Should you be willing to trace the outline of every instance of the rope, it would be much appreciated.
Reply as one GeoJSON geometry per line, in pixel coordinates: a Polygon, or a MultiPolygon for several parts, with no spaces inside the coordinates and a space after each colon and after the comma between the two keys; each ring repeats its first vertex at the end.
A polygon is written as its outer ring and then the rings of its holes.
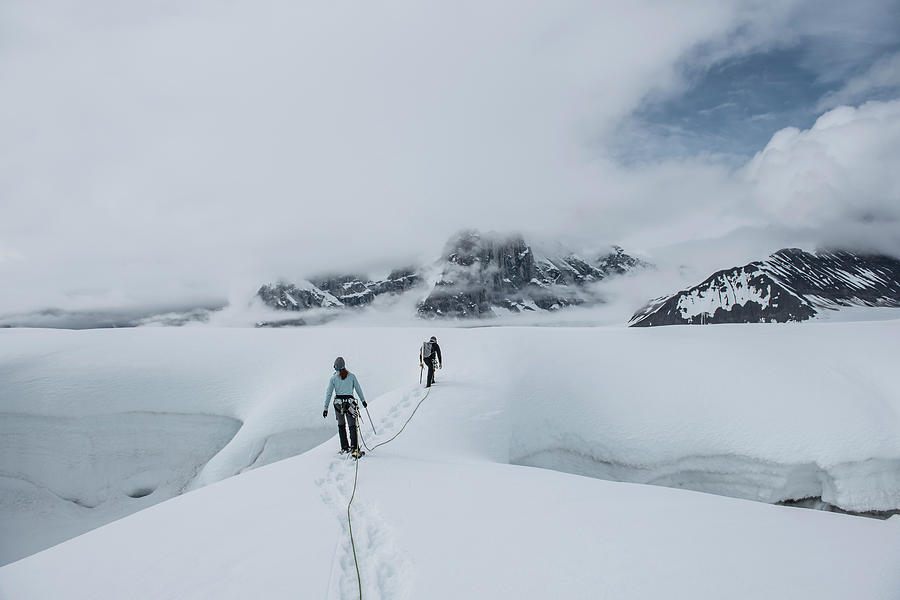
{"type": "MultiPolygon", "coordinates": [[[[352,529],[351,506],[355,497],[358,481],[358,474],[359,460],[355,460],[355,472],[353,490],[347,508],[347,517],[352,549],[358,582],[359,598],[362,600],[362,594],[361,577],[352,529]]],[[[430,388],[428,388],[425,395],[422,397],[406,421],[397,433],[387,440],[379,443],[370,448],[362,435],[361,418],[358,410],[356,415],[357,419],[357,432],[367,450],[371,452],[376,448],[392,441],[404,430],[406,426],[411,420],[420,406],[430,393],[430,388]]]]}
{"type": "Polygon", "coordinates": [[[379,447],[392,441],[402,433],[406,426],[411,420],[420,406],[429,395],[430,393],[430,388],[427,388],[425,395],[420,400],[412,412],[410,416],[397,433],[387,440],[379,443],[370,448],[366,442],[362,433],[362,428],[358,426],[358,434],[363,443],[364,447],[370,452],[379,447]]]}
{"type": "Polygon", "coordinates": [[[362,600],[362,596],[361,577],[360,573],[352,528],[352,523],[350,511],[352,503],[355,497],[355,493],[357,488],[358,476],[358,470],[359,462],[356,460],[353,491],[347,508],[347,514],[351,544],[358,581],[359,597],[362,600]]]}

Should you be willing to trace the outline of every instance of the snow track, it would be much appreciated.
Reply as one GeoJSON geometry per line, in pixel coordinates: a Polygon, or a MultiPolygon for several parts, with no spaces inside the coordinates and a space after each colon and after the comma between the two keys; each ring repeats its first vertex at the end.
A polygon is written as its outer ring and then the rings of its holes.
{"type": "MultiPolygon", "coordinates": [[[[365,465],[359,468],[361,481],[357,482],[357,496],[352,505],[353,531],[363,595],[366,600],[381,600],[408,598],[410,593],[409,560],[401,549],[397,546],[391,526],[381,515],[375,503],[368,499],[363,490],[365,479],[365,465]]],[[[350,600],[359,598],[356,567],[351,546],[350,530],[347,518],[347,506],[353,491],[355,466],[354,459],[335,458],[329,463],[326,475],[316,481],[321,490],[321,498],[341,524],[341,535],[337,543],[330,573],[327,598],[331,600],[350,600]]]]}
{"type": "MultiPolygon", "coordinates": [[[[410,560],[394,541],[392,529],[373,502],[367,500],[363,490],[367,462],[373,460],[371,450],[361,462],[345,456],[330,460],[326,475],[316,480],[323,501],[336,515],[341,524],[342,535],[335,550],[328,587],[328,598],[346,600],[359,598],[360,584],[363,598],[375,600],[409,598],[411,593],[410,560]]],[[[415,410],[427,396],[416,387],[405,390],[400,401],[391,406],[385,419],[380,422],[383,434],[369,438],[368,447],[373,448],[388,443],[401,432],[411,419],[415,410]]],[[[361,443],[365,428],[372,430],[371,424],[360,424],[361,443]]],[[[379,399],[383,402],[395,393],[379,399]]]]}

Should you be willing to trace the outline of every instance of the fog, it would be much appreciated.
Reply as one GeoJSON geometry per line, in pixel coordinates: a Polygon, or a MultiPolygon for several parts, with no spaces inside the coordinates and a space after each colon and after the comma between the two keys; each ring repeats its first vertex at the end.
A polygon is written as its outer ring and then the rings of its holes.
{"type": "MultiPolygon", "coordinates": [[[[718,62],[809,38],[834,51],[822,37],[847,21],[837,2],[642,2],[354,3],[322,5],[271,0],[256,2],[94,2],[86,7],[59,0],[5,2],[0,14],[0,244],[0,315],[60,307],[65,310],[139,310],[149,307],[210,306],[247,299],[262,282],[326,272],[380,270],[437,258],[449,235],[462,228],[520,232],[536,243],[559,240],[576,249],[615,243],[651,258],[676,249],[743,240],[734,256],[767,252],[795,239],[809,246],[837,244],[900,253],[897,220],[900,216],[900,100],[867,102],[866,87],[883,86],[885,58],[873,68],[872,82],[836,64],[834,98],[853,102],[852,108],[822,101],[822,116],[812,128],[780,130],[753,158],[738,167],[713,155],[673,155],[651,162],[624,164],[616,159],[617,132],[641,104],[679,94],[692,84],[689,76],[718,62]]],[[[891,3],[870,2],[841,41],[847,56],[866,45],[891,3]]]]}

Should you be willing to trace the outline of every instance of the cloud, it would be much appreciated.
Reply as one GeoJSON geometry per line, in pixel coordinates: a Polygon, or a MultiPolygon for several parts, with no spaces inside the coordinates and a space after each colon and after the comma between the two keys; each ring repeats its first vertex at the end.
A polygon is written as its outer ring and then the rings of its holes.
{"type": "Polygon", "coordinates": [[[766,147],[749,162],[741,173],[752,190],[753,201],[769,222],[783,226],[823,230],[821,243],[851,244],[898,253],[900,249],[900,175],[896,167],[900,162],[900,99],[887,102],[870,101],[858,107],[841,106],[823,114],[809,130],[786,128],[776,133],[766,147]]]}
{"type": "Polygon", "coordinates": [[[824,0],[817,2],[804,2],[795,4],[790,18],[795,25],[787,39],[802,43],[805,48],[803,61],[806,67],[819,74],[820,79],[835,82],[842,81],[858,72],[860,66],[870,64],[886,53],[900,49],[897,33],[900,28],[900,5],[894,0],[859,0],[851,4],[840,0],[824,0]]]}
{"type": "Polygon", "coordinates": [[[895,93],[900,92],[900,52],[881,57],[864,73],[850,79],[839,89],[824,96],[816,106],[820,112],[844,104],[852,104],[871,97],[877,93],[895,93]]]}
{"type": "Polygon", "coordinates": [[[637,166],[620,166],[612,153],[618,124],[651,94],[675,94],[689,84],[683,62],[693,56],[702,65],[778,42],[796,2],[557,2],[414,2],[309,4],[275,0],[252,2],[127,2],[103,0],[79,8],[61,0],[6,2],[0,32],[0,257],[0,277],[9,291],[0,297],[0,313],[47,307],[73,308],[207,302],[253,292],[260,283],[281,277],[296,279],[321,271],[378,269],[436,258],[449,234],[466,227],[532,233],[595,244],[630,239],[647,247],[688,237],[721,235],[762,218],[747,208],[748,188],[713,157],[668,159],[637,166]]]}
{"type": "Polygon", "coordinates": [[[17,282],[20,294],[4,298],[0,311],[33,304],[65,305],[96,290],[99,298],[118,288],[124,301],[158,301],[173,294],[221,294],[237,280],[256,281],[360,264],[411,260],[432,243],[436,254],[448,234],[465,226],[502,229],[569,226],[572,212],[589,197],[591,184],[577,173],[591,156],[581,144],[631,108],[647,90],[673,79],[673,62],[697,41],[734,26],[732,6],[690,2],[677,7],[653,3],[595,4],[394,2],[315,5],[280,1],[187,4],[99,2],[82,12],[63,2],[37,0],[6,5],[4,23],[11,34],[2,47],[0,133],[5,142],[0,152],[0,243],[24,258],[2,275],[17,282]]]}
{"type": "Polygon", "coordinates": [[[677,265],[685,261],[708,271],[759,258],[783,246],[826,247],[900,254],[900,156],[900,101],[871,101],[856,107],[843,106],[822,114],[809,129],[789,127],[776,132],[762,150],[735,169],[712,157],[677,157],[625,166],[612,163],[597,164],[594,179],[603,181],[604,201],[582,209],[583,221],[597,224],[593,231],[602,237],[625,233],[616,239],[628,249],[649,254],[656,262],[677,265]]]}
{"type": "Polygon", "coordinates": [[[898,70],[891,71],[892,63],[884,58],[900,51],[900,7],[895,0],[863,0],[852,5],[834,0],[777,3],[747,2],[739,6],[741,25],[698,44],[680,58],[677,85],[667,85],[648,93],[631,116],[619,124],[618,153],[625,161],[712,154],[737,166],[760,149],[775,131],[787,126],[809,127],[820,113],[839,104],[895,97],[899,88],[887,84],[898,70]],[[827,101],[854,77],[871,69],[871,74],[847,88],[857,93],[851,98],[843,94],[836,100],[827,101]],[[872,88],[878,81],[889,87],[872,88]]]}

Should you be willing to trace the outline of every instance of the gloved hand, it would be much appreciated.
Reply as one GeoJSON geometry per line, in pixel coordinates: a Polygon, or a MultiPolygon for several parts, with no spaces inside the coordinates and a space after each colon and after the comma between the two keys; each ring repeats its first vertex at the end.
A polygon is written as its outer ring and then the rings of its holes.
{"type": "Polygon", "coordinates": [[[367,406],[366,400],[365,402],[363,399],[362,404],[365,409],[367,406]]]}
{"type": "Polygon", "coordinates": [[[322,415],[323,413],[323,418],[326,418],[328,413],[327,409],[324,409],[322,415]]]}
{"type": "Polygon", "coordinates": [[[441,369],[442,369],[442,363],[440,363],[438,368],[441,369]]]}

